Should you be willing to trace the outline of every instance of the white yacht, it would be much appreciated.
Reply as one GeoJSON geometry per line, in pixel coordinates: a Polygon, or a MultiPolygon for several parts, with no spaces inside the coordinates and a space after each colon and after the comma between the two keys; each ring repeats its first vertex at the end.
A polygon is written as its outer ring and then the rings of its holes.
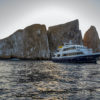
{"type": "Polygon", "coordinates": [[[66,62],[70,63],[68,62],[77,63],[96,63],[97,59],[100,57],[100,53],[93,53],[92,49],[88,49],[88,48],[82,45],[75,45],[71,43],[64,43],[64,46],[59,46],[56,52],[53,54],[52,59],[54,62],[66,62]]]}

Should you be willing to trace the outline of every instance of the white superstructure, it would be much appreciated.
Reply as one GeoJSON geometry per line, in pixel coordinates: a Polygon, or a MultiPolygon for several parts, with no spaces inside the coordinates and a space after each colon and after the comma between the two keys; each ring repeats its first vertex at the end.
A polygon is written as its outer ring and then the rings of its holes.
{"type": "Polygon", "coordinates": [[[64,43],[64,46],[62,46],[58,47],[57,51],[54,53],[53,58],[63,58],[68,57],[77,56],[88,55],[93,53],[92,50],[93,49],[88,49],[88,48],[82,45],[74,45],[70,43],[68,44],[69,43],[64,43]]]}

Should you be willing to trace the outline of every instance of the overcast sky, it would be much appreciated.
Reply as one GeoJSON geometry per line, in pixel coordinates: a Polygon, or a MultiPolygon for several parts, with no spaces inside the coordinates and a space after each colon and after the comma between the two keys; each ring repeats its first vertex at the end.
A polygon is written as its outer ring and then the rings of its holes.
{"type": "Polygon", "coordinates": [[[58,24],[62,24],[76,19],[79,19],[80,24],[80,28],[82,32],[82,36],[92,24],[93,25],[96,27],[100,37],[100,0],[0,0],[0,38],[3,38],[8,36],[14,32],[19,29],[22,29],[29,25],[38,23],[43,24],[45,24],[47,27],[58,24]]]}

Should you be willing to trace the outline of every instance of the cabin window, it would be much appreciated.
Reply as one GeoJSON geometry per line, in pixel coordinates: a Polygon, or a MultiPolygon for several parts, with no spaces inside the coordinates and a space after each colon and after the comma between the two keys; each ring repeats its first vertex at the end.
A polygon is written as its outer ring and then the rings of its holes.
{"type": "Polygon", "coordinates": [[[79,55],[84,54],[81,52],[73,52],[75,53],[63,54],[63,56],[68,56],[79,55]]]}
{"type": "Polygon", "coordinates": [[[64,48],[66,49],[63,49],[63,51],[67,51],[68,48],[64,48]]]}
{"type": "Polygon", "coordinates": [[[64,48],[63,51],[72,50],[76,48],[74,47],[70,47],[72,48],[64,48]]]}
{"type": "Polygon", "coordinates": [[[52,56],[55,57],[55,55],[52,56]]]}
{"type": "Polygon", "coordinates": [[[81,52],[76,53],[79,54],[79,55],[84,53],[81,52]]]}
{"type": "Polygon", "coordinates": [[[60,57],[60,54],[58,54],[57,57],[60,57]]]}
{"type": "Polygon", "coordinates": [[[59,52],[59,50],[56,51],[59,52]]]}
{"type": "Polygon", "coordinates": [[[73,55],[80,55],[84,53],[81,52],[76,52],[74,53],[67,54],[70,56],[73,55]]]}
{"type": "Polygon", "coordinates": [[[68,55],[68,56],[77,55],[77,53],[71,53],[69,54],[68,55]]]}
{"type": "Polygon", "coordinates": [[[63,54],[63,56],[67,56],[69,54],[63,54]]]}

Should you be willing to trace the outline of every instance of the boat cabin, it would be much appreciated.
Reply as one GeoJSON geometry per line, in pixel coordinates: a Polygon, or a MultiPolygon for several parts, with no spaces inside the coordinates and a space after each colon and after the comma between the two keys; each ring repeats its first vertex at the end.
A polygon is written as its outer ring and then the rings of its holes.
{"type": "Polygon", "coordinates": [[[72,56],[76,56],[81,55],[92,53],[92,49],[89,49],[82,45],[72,45],[64,44],[64,46],[60,46],[60,49],[59,46],[56,52],[53,56],[54,57],[64,57],[68,56],[68,57],[72,56]]]}

